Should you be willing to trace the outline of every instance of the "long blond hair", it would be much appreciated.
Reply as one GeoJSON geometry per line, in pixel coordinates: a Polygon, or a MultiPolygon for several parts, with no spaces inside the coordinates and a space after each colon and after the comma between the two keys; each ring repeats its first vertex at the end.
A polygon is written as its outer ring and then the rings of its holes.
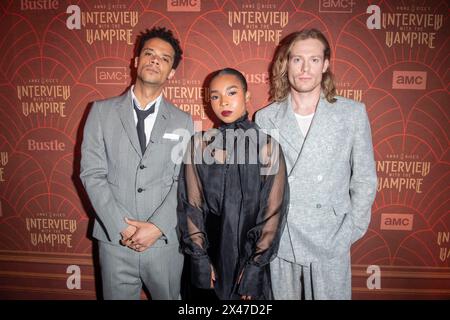
{"type": "MultiPolygon", "coordinates": [[[[289,58],[292,48],[297,41],[301,40],[305,40],[310,38],[319,40],[324,46],[324,59],[330,61],[331,55],[331,51],[329,43],[324,35],[319,30],[312,28],[314,29],[306,29],[292,33],[282,39],[276,51],[274,59],[271,66],[270,89],[270,99],[276,101],[281,101],[285,100],[289,93],[290,89],[290,84],[288,78],[288,64],[289,58]]],[[[333,77],[329,66],[326,72],[322,75],[321,87],[326,99],[331,103],[335,101],[336,90],[333,77]]]]}

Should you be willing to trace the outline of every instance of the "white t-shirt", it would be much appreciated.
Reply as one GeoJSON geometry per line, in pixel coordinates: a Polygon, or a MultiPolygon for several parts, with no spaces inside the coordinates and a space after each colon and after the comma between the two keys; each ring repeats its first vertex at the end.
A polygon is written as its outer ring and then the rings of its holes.
{"type": "Polygon", "coordinates": [[[311,124],[313,118],[315,113],[310,114],[305,116],[300,115],[296,113],[295,114],[296,118],[302,133],[305,138],[307,134],[311,124]]]}

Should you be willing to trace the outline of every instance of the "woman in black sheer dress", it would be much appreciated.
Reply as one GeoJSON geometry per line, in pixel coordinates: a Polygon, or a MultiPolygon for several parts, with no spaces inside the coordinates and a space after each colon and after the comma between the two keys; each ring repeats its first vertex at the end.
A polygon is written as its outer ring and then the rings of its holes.
{"type": "Polygon", "coordinates": [[[273,138],[263,133],[254,123],[248,120],[246,104],[250,97],[245,78],[239,71],[228,68],[220,70],[213,74],[210,84],[210,96],[212,109],[222,123],[218,129],[213,129],[194,135],[188,148],[180,172],[178,192],[178,226],[181,237],[180,241],[183,252],[190,256],[191,280],[196,287],[205,289],[213,288],[218,298],[223,300],[236,299],[272,299],[269,263],[276,254],[287,213],[289,194],[285,162],[281,148],[273,138]]]}

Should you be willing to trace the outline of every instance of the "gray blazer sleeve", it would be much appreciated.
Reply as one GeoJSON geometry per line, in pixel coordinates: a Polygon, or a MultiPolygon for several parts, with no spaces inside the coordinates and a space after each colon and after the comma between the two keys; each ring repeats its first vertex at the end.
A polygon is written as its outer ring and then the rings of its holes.
{"type": "MultiPolygon", "coordinates": [[[[176,164],[174,172],[173,182],[170,190],[161,204],[156,210],[153,214],[148,220],[148,222],[152,223],[159,228],[163,235],[167,235],[171,229],[175,229],[177,224],[177,217],[176,213],[177,207],[177,200],[178,178],[179,173],[181,165],[181,161],[183,156],[181,153],[180,158],[180,162],[176,164]]],[[[190,134],[189,137],[184,137],[182,142],[186,147],[190,139],[191,135],[193,134],[194,128],[192,118],[189,116],[186,123],[184,128],[189,131],[190,134]]]]}
{"type": "Polygon", "coordinates": [[[352,210],[351,215],[354,226],[352,234],[352,243],[361,238],[367,230],[371,216],[371,207],[376,195],[377,178],[372,141],[370,125],[367,113],[364,104],[358,104],[355,115],[355,125],[354,140],[351,155],[351,165],[352,173],[350,181],[350,194],[352,205],[352,210]]]}
{"type": "MultiPolygon", "coordinates": [[[[260,129],[260,130],[266,134],[270,135],[272,134],[271,129],[272,131],[273,127],[267,120],[267,114],[264,114],[260,111],[263,111],[261,110],[255,113],[255,122],[258,126],[260,129]]],[[[273,136],[271,137],[275,138],[275,136],[273,136]]]]}
{"type": "Polygon", "coordinates": [[[261,112],[256,112],[255,117],[255,123],[260,127],[262,131],[266,133],[266,131],[265,130],[266,126],[263,120],[264,120],[262,116],[261,117],[261,112]]]}
{"type": "Polygon", "coordinates": [[[107,159],[103,137],[102,124],[100,118],[100,108],[95,102],[88,116],[84,130],[83,140],[81,148],[81,162],[80,177],[91,202],[96,212],[98,218],[106,230],[111,241],[120,239],[120,232],[124,230],[128,225],[124,222],[124,217],[131,216],[124,207],[117,203],[111,191],[107,180],[108,170],[107,159]]]}

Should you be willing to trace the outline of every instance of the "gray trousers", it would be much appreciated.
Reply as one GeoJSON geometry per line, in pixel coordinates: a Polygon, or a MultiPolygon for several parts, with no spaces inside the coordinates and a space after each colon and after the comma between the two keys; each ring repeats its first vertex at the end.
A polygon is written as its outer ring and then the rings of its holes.
{"type": "Polygon", "coordinates": [[[332,260],[318,263],[311,263],[308,265],[302,265],[287,261],[277,257],[270,263],[271,273],[272,288],[275,300],[347,300],[351,299],[351,273],[350,254],[347,256],[341,256],[332,260]]]}
{"type": "Polygon", "coordinates": [[[178,245],[150,248],[142,252],[137,252],[123,246],[114,245],[102,241],[98,241],[101,273],[102,279],[103,295],[105,300],[139,300],[143,283],[149,291],[152,299],[157,300],[178,300],[181,298],[180,293],[180,282],[184,257],[179,252],[178,245]]]}

